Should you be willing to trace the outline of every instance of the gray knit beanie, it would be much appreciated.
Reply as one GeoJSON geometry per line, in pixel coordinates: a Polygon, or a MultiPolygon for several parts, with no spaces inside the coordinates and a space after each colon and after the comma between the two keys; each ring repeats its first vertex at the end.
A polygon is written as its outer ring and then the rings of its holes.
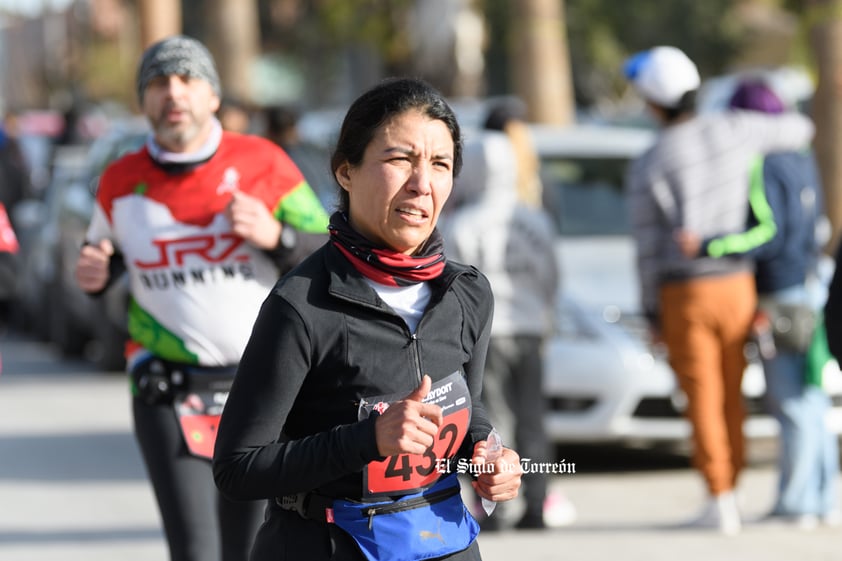
{"type": "Polygon", "coordinates": [[[137,75],[137,87],[138,99],[142,102],[145,89],[150,80],[159,76],[176,75],[183,75],[203,79],[209,82],[215,93],[221,96],[221,89],[219,77],[211,54],[203,44],[192,38],[185,36],[174,36],[162,40],[148,47],[142,56],[137,75]]]}

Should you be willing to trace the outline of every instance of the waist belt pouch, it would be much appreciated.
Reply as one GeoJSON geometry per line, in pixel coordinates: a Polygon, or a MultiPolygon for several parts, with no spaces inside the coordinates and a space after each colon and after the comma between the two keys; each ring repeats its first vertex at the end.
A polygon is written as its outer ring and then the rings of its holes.
{"type": "Polygon", "coordinates": [[[236,367],[215,367],[211,368],[188,365],[180,365],[170,364],[170,372],[174,387],[173,404],[188,452],[193,456],[212,460],[217,430],[223,408],[236,372],[236,367]]]}
{"type": "Polygon", "coordinates": [[[442,479],[430,488],[415,494],[404,496],[400,500],[374,503],[364,503],[346,500],[336,500],[333,504],[333,522],[352,537],[369,561],[415,561],[440,557],[461,551],[470,546],[478,534],[479,526],[462,501],[459,483],[455,473],[442,479]]]}
{"type": "Polygon", "coordinates": [[[762,307],[770,316],[774,341],[777,348],[781,350],[800,353],[806,353],[810,345],[817,318],[817,312],[811,307],[805,304],[793,304],[776,302],[768,305],[764,303],[762,307]]]}

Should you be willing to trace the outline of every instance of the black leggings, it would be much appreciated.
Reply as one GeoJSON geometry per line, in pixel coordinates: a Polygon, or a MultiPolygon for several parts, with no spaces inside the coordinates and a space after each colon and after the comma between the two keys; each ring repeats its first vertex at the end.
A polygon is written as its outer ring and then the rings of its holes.
{"type": "Polygon", "coordinates": [[[258,529],[263,520],[265,501],[236,502],[225,499],[218,491],[213,480],[211,465],[209,461],[188,454],[172,405],[149,405],[135,397],[133,403],[135,432],[155,494],[169,548],[171,561],[247,561],[258,529]]]}

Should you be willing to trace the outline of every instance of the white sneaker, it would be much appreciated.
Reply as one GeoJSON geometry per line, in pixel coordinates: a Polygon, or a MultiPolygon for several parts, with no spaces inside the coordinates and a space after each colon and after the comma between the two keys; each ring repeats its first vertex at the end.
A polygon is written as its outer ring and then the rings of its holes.
{"type": "Polygon", "coordinates": [[[803,514],[795,517],[794,521],[794,525],[800,530],[806,531],[810,531],[814,530],[819,526],[820,522],[819,517],[813,514],[803,514]]]}
{"type": "Polygon", "coordinates": [[[842,523],[842,511],[835,509],[829,511],[825,513],[821,516],[821,523],[826,526],[831,527],[839,527],[842,523]]]}
{"type": "Polygon", "coordinates": [[[722,533],[728,535],[733,535],[738,534],[741,530],[742,525],[735,494],[731,491],[710,498],[700,514],[694,519],[682,526],[692,528],[702,528],[717,529],[722,533]]]}
{"type": "Polygon", "coordinates": [[[814,514],[781,514],[771,513],[759,519],[758,523],[762,525],[769,525],[774,526],[789,527],[804,531],[812,531],[818,527],[820,522],[819,517],[814,514]]]}
{"type": "Polygon", "coordinates": [[[556,528],[571,525],[577,520],[577,511],[574,504],[564,494],[557,492],[550,492],[545,499],[543,507],[543,520],[546,527],[551,528],[556,528]]]}

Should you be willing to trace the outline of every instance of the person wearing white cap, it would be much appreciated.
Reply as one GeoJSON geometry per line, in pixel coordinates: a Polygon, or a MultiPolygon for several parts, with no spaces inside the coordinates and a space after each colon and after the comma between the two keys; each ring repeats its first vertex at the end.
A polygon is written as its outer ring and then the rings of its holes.
{"type": "Polygon", "coordinates": [[[627,61],[624,68],[626,75],[632,82],[637,90],[646,100],[665,108],[676,109],[681,107],[683,98],[688,98],[685,102],[687,109],[692,109],[691,100],[686,95],[697,90],[702,82],[696,66],[683,51],[671,46],[661,46],[636,54],[627,61]]]}
{"type": "Polygon", "coordinates": [[[749,336],[757,300],[751,259],[747,257],[718,258],[714,255],[692,259],[684,256],[679,245],[679,231],[690,230],[705,239],[743,231],[749,211],[749,172],[755,157],[766,153],[807,147],[815,131],[810,119],[795,113],[772,115],[742,110],[696,115],[695,97],[701,81],[697,67],[681,50],[670,46],[659,46],[630,57],[623,72],[662,128],[654,145],[630,166],[626,179],[630,223],[636,243],[642,309],[650,324],[653,340],[664,342],[679,385],[687,398],[686,415],[692,427],[693,462],[705,481],[709,499],[699,515],[687,525],[714,528],[728,535],[739,532],[742,524],[734,493],[746,455],[742,427],[745,415],[740,384],[746,364],[743,348],[749,336]]]}

